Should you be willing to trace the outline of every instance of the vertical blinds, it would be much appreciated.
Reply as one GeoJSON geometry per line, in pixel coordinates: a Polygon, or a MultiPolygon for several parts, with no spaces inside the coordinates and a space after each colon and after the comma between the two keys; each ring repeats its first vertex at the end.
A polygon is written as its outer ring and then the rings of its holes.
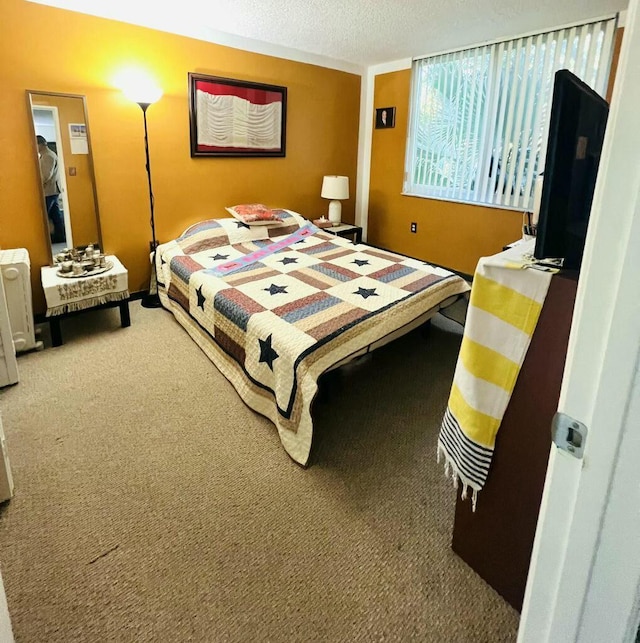
{"type": "Polygon", "coordinates": [[[526,210],[532,207],[534,181],[544,162],[555,71],[567,68],[604,97],[606,91],[615,32],[616,18],[604,20],[414,61],[412,113],[404,193],[526,210]]]}

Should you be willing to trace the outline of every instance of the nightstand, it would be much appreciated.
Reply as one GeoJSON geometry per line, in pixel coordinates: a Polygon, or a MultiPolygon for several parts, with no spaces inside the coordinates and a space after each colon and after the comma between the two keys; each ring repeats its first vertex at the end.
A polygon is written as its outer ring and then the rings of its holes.
{"type": "Polygon", "coordinates": [[[64,318],[91,309],[100,309],[118,306],[120,310],[121,327],[130,327],[128,279],[128,271],[116,257],[112,255],[105,258],[112,267],[103,272],[82,277],[63,277],[58,275],[58,266],[41,268],[41,279],[47,305],[46,315],[50,323],[53,346],[61,346],[62,340],[60,321],[64,318]]]}
{"type": "Polygon", "coordinates": [[[340,237],[346,238],[350,238],[354,244],[358,244],[362,243],[362,227],[350,224],[341,224],[333,227],[321,228],[325,231],[340,237]]]}

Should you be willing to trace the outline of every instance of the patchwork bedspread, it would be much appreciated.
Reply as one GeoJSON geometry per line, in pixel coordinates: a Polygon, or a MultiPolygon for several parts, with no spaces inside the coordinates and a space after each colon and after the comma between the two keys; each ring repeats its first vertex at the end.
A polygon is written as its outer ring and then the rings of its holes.
{"type": "Polygon", "coordinates": [[[159,247],[156,258],[159,292],[163,305],[171,311],[251,408],[271,419],[276,424],[283,446],[296,462],[307,464],[313,433],[311,410],[319,376],[337,363],[405,325],[452,296],[466,293],[470,288],[461,277],[419,261],[349,241],[324,232],[291,211],[279,211],[284,223],[278,227],[250,226],[234,219],[208,220],[190,227],[181,237],[159,247]]]}

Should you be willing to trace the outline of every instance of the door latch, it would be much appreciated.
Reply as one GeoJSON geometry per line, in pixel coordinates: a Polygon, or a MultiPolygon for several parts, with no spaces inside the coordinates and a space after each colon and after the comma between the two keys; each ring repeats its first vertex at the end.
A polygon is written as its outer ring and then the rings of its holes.
{"type": "Polygon", "coordinates": [[[566,451],[580,460],[583,456],[588,429],[584,424],[565,414],[559,412],[554,415],[552,422],[552,439],[558,448],[566,451]]]}

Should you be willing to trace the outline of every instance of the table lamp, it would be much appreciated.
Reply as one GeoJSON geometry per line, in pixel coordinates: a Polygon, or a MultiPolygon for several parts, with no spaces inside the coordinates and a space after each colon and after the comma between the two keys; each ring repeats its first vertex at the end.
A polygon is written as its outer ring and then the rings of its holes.
{"type": "Polygon", "coordinates": [[[329,220],[334,223],[340,223],[341,219],[341,200],[349,199],[349,188],[348,177],[344,176],[329,175],[324,176],[321,193],[321,197],[330,199],[328,215],[329,220]]]}

